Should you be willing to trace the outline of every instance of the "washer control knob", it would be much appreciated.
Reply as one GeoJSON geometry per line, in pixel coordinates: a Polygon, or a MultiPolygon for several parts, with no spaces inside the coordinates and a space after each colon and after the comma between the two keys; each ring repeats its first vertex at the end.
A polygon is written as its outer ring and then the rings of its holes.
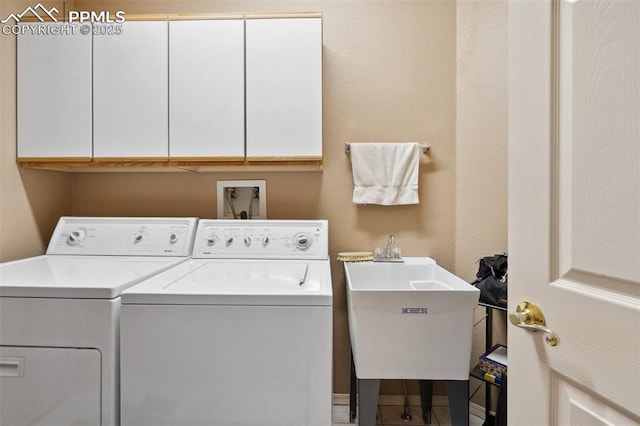
{"type": "Polygon", "coordinates": [[[296,248],[300,250],[305,250],[309,248],[311,244],[311,238],[308,234],[304,233],[298,233],[294,238],[294,243],[296,248]]]}
{"type": "Polygon", "coordinates": [[[143,240],[143,235],[141,234],[136,234],[136,236],[134,238],[134,243],[138,243],[143,240]]]}
{"type": "Polygon", "coordinates": [[[172,244],[177,242],[178,240],[178,238],[176,234],[171,234],[169,238],[170,242],[171,244],[172,242],[172,244]]]}
{"type": "Polygon", "coordinates": [[[207,238],[206,242],[208,246],[214,246],[217,240],[217,237],[214,235],[212,235],[208,238],[207,238]]]}
{"type": "Polygon", "coordinates": [[[265,236],[262,240],[262,245],[266,247],[267,246],[268,246],[270,242],[270,238],[269,236],[265,236]]]}
{"type": "Polygon", "coordinates": [[[80,229],[75,230],[70,233],[67,238],[67,244],[73,246],[80,244],[80,243],[86,236],[86,232],[85,230],[80,228],[80,229]]]}
{"type": "Polygon", "coordinates": [[[245,245],[245,246],[249,247],[251,244],[252,240],[250,236],[245,236],[243,241],[245,245]]]}
{"type": "Polygon", "coordinates": [[[228,236],[230,237],[227,237],[226,241],[226,245],[229,246],[233,244],[234,238],[232,236],[228,236]]]}

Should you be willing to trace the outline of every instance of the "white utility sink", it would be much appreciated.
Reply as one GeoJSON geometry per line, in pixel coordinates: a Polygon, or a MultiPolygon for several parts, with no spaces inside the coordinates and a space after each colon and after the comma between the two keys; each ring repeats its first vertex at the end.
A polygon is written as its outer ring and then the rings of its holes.
{"type": "Polygon", "coordinates": [[[436,264],[435,260],[427,257],[407,257],[404,263],[362,262],[344,264],[347,286],[348,315],[350,335],[357,377],[361,379],[404,379],[467,380],[469,372],[474,313],[479,297],[479,290],[436,264]]]}

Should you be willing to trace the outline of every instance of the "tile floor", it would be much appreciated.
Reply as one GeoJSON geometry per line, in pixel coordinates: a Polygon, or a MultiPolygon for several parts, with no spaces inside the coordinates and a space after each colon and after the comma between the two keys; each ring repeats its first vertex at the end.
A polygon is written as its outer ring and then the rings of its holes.
{"type": "MultiPolygon", "coordinates": [[[[417,425],[415,426],[425,425],[420,414],[420,406],[410,406],[413,418],[412,421],[404,421],[401,417],[403,406],[399,405],[382,405],[378,407],[377,425],[389,426],[398,425],[417,425]]],[[[432,413],[432,426],[451,426],[451,420],[449,414],[448,406],[444,405],[434,405],[432,413]]],[[[349,423],[349,405],[333,405],[333,421],[332,426],[342,426],[349,423]]],[[[483,419],[470,414],[470,426],[482,426],[483,419]]],[[[357,426],[357,418],[355,423],[357,426]]]]}

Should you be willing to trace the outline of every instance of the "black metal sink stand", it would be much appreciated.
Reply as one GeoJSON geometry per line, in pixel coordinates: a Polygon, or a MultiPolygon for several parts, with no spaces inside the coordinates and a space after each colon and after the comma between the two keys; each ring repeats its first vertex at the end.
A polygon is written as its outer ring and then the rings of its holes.
{"type": "MultiPolygon", "coordinates": [[[[359,426],[375,426],[377,413],[380,379],[358,379],[352,352],[351,355],[350,382],[350,423],[354,423],[357,416],[359,426]],[[357,393],[359,397],[359,413],[357,413],[357,393]]],[[[469,379],[465,380],[447,380],[446,385],[452,426],[469,426],[469,379]]],[[[421,401],[421,408],[423,420],[426,424],[431,424],[433,385],[433,380],[420,380],[419,385],[421,401]]]]}

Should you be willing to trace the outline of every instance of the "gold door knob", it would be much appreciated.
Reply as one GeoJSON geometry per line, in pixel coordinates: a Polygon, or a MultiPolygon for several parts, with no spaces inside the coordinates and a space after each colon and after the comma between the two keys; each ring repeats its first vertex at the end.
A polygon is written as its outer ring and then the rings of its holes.
{"type": "Polygon", "coordinates": [[[509,315],[509,319],[512,324],[516,326],[534,331],[543,331],[545,334],[545,342],[551,346],[555,346],[559,344],[559,337],[553,331],[546,327],[544,315],[538,306],[531,302],[525,301],[518,303],[516,308],[516,312],[509,315]]]}

